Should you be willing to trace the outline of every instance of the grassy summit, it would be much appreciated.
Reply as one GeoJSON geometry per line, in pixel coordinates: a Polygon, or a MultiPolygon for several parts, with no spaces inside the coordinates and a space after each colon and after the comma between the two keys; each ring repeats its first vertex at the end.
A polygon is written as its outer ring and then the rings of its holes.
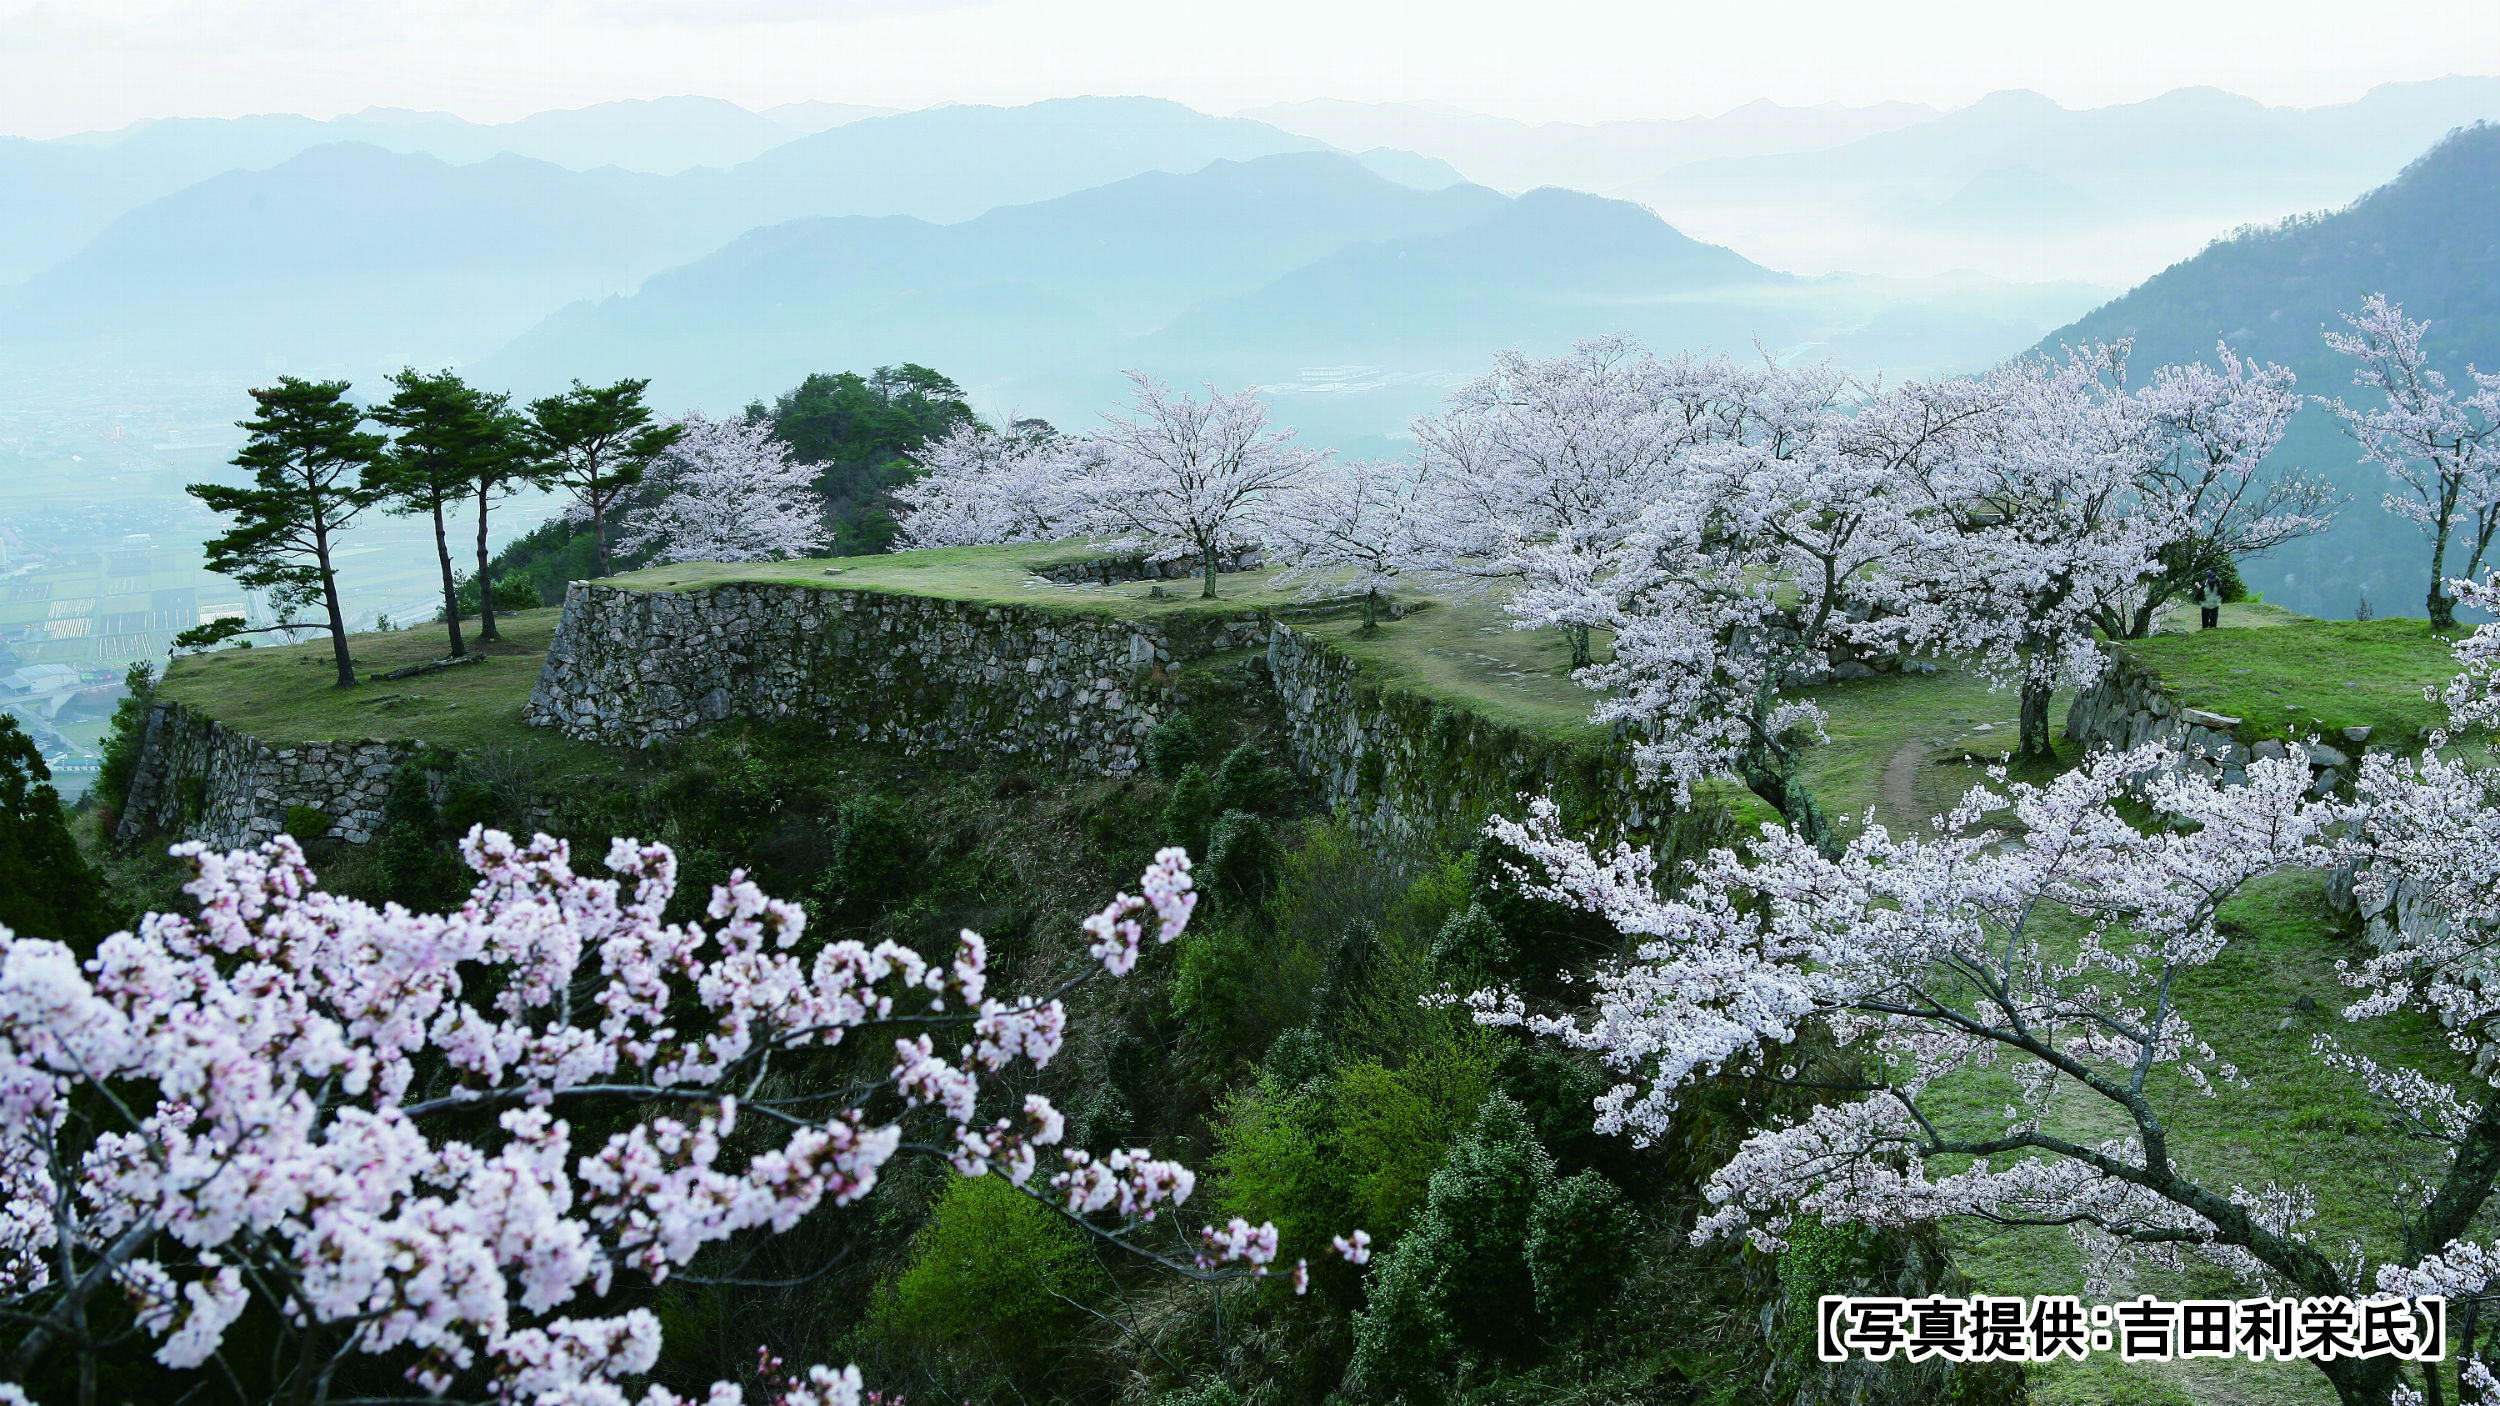
{"type": "Polygon", "coordinates": [[[2409,751],[2445,719],[2445,708],[2424,695],[2445,685],[2458,672],[2448,637],[2433,635],[2422,620],[2329,621],[2273,612],[2275,618],[2250,619],[2248,626],[2161,634],[2121,646],[2185,705],[2243,719],[2238,735],[2244,740],[2322,735],[2335,742],[2347,726],[2371,726],[2371,742],[2409,751]]]}
{"type": "MultiPolygon", "coordinates": [[[[843,559],[739,564],[687,563],[627,573],[605,583],[633,590],[690,592],[744,583],[927,596],[1147,620],[1264,610],[1288,613],[1294,626],[1339,645],[1386,686],[1402,688],[1546,735],[1581,741],[1599,734],[1586,720],[1595,698],[1569,678],[1567,647],[1555,631],[1515,631],[1496,605],[1477,597],[1400,595],[1410,613],[1365,635],[1353,606],[1310,601],[1297,587],[1277,587],[1273,570],[1223,574],[1216,601],[1200,599],[1198,579],[1070,586],[1042,579],[1033,568],[1101,555],[1083,546],[955,548],[843,559]]],[[[327,641],[223,651],[179,659],[171,668],[161,696],[280,746],[316,739],[411,738],[461,751],[560,744],[553,730],[525,726],[519,719],[560,614],[550,608],[500,616],[505,637],[484,662],[415,678],[333,689],[321,672],[327,641]]],[[[430,625],[392,633],[356,635],[351,642],[360,677],[438,658],[446,647],[442,630],[430,625]]]]}

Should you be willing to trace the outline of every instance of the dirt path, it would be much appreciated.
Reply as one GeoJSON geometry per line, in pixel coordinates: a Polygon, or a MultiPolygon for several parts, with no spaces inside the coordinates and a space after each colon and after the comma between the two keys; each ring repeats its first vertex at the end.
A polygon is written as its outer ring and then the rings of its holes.
{"type": "Polygon", "coordinates": [[[1902,746],[1892,754],[1885,767],[1881,784],[1880,821],[1897,834],[1924,821],[1915,792],[1915,781],[1918,768],[1932,751],[1925,743],[1913,742],[1902,746]]]}

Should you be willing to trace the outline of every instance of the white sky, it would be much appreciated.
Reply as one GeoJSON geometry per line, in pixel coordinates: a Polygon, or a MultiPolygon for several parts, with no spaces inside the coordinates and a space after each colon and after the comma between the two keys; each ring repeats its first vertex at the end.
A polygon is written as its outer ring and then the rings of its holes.
{"type": "Polygon", "coordinates": [[[1083,93],[1154,94],[1218,112],[1286,99],[1429,100],[1536,121],[1692,116],[1763,98],[1794,104],[1912,100],[1950,108],[2000,88],[2028,87],[2077,108],[2139,99],[2181,86],[2206,83],[2282,105],[2346,102],[2378,82],[2500,71],[2500,4],[2492,0],[2067,0],[1372,0],[1267,0],[1255,5],[1194,0],[0,0],[0,133],[41,137],[160,116],[292,111],[324,116],[374,105],[446,110],[486,122],[617,98],[699,93],[758,107],[807,98],[914,108],[947,101],[1010,103],[1083,93]]]}

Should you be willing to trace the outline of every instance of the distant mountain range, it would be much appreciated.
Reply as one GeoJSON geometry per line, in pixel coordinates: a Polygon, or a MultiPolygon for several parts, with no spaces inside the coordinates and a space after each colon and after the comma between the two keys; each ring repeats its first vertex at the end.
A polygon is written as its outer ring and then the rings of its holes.
{"type": "MultiPolygon", "coordinates": [[[[320,146],[350,142],[385,153],[419,155],[462,168],[510,156],[577,174],[607,169],[675,178],[655,199],[709,207],[669,221],[724,229],[721,239],[758,225],[818,214],[904,214],[940,221],[962,220],[1002,204],[1044,199],[1151,170],[1190,171],[1216,160],[1325,148],[1324,143],[1244,120],[1209,116],[1154,99],[1068,99],[1012,108],[953,106],[900,114],[802,104],[782,122],[712,99],[683,98],[547,113],[501,126],[478,126],[444,115],[375,110],[325,122],[290,116],[162,121],[119,132],[45,141],[0,141],[0,284],[28,277],[64,261],[119,220],[207,180],[269,172],[320,146]]],[[[1409,152],[1371,156],[1395,177],[1435,186],[1456,182],[1456,172],[1409,152]]],[[[405,169],[374,160],[373,171],[405,169]]],[[[509,173],[483,184],[507,186],[509,173]]]]}
{"type": "Polygon", "coordinates": [[[1759,100],[1715,117],[1596,123],[1528,123],[1429,104],[1352,102],[1322,99],[1253,108],[1237,114],[1352,151],[1382,146],[1425,153],[1446,160],[1469,179],[1513,192],[1551,184],[1604,193],[1646,180],[1674,167],[1708,159],[1818,150],[1933,120],[1939,110],[1919,104],[1790,107],[1759,100]]]}
{"type": "MultiPolygon", "coordinates": [[[[2456,379],[2467,362],[2500,368],[2500,125],[2460,130],[2408,165],[2396,179],[2340,210],[2244,232],[2220,241],[2043,339],[2041,347],[2131,337],[2137,366],[2212,358],[2217,340],[2228,340],[2236,352],[2291,366],[2304,392],[2333,397],[2351,394],[2351,363],[2327,350],[2321,334],[2372,292],[2382,292],[2431,325],[2424,345],[2456,379]]],[[[2364,590],[2381,614],[2421,614],[2428,583],[2427,550],[2417,532],[2377,507],[2388,481],[2378,469],[2364,467],[2330,415],[2314,407],[2298,416],[2275,462],[2327,472],[2355,497],[2330,533],[2291,546],[2243,574],[2276,601],[2313,614],[2349,616],[2364,590]]]]}
{"type": "Polygon", "coordinates": [[[2311,109],[2272,108],[2213,89],[2184,89],[2141,103],[2072,111],[2030,92],[2004,92],[1935,119],[1818,150],[1712,159],[1676,167],[1611,192],[1649,204],[1677,226],[1783,268],[1919,275],[1967,267],[2017,279],[2076,277],[2111,283],[2132,283],[2239,225],[2342,204],[2394,176],[2404,164],[2459,125],[2500,117],[2500,78],[2452,78],[2376,88],[2355,103],[2311,109]]]}
{"type": "Polygon", "coordinates": [[[508,124],[474,124],[449,114],[377,108],[324,121],[286,114],[224,119],[168,119],[48,141],[0,138],[0,236],[0,285],[26,277],[66,258],[124,213],[226,172],[271,168],[317,146],[349,142],[466,165],[509,154],[585,172],[603,166],[656,174],[745,162],[772,148],[838,123],[819,113],[792,113],[782,121],[714,99],[690,97],[606,103],[583,109],[542,113],[508,124]]]}
{"type": "MultiPolygon", "coordinates": [[[[871,215],[958,222],[995,208],[1049,199],[1151,171],[1195,172],[1212,162],[1323,148],[1306,138],[1149,99],[1068,99],[1020,108],[956,107],[861,120],[789,141],[726,171],[702,166],[669,177],[605,167],[584,172],[509,155],[465,165],[353,142],[310,148],[265,169],[229,171],[152,200],[121,216],[72,256],[0,296],[0,355],[110,358],[115,364],[197,369],[204,364],[342,366],[364,374],[377,359],[472,361],[571,301],[630,290],[651,274],[720,248],[744,232],[802,216],[871,215]]],[[[1408,178],[1447,186],[1455,175],[1408,153],[1367,157],[1408,178]]]]}
{"type": "MultiPolygon", "coordinates": [[[[1378,446],[1506,346],[1558,351],[1579,337],[1628,330],[1662,347],[1709,346],[1816,353],[1890,311],[1987,293],[1795,279],[1683,235],[1638,205],[1553,188],[1511,198],[1472,184],[1428,192],[1397,185],[1341,153],[1292,153],[1213,165],[1184,176],[1152,174],[950,225],[861,217],[794,221],[747,235],[715,254],[649,279],[638,293],[569,307],[474,368],[484,381],[536,391],[575,376],[651,375],[660,401],[728,408],[823,367],[914,360],[957,376],[994,410],[1086,418],[1119,394],[1118,370],[1135,365],[1180,382],[1265,385],[1285,400],[1279,413],[1322,443],[1378,446]]],[[[1972,316],[1967,302],[1921,329],[1918,364],[1861,343],[1859,365],[1926,372],[1979,365],[2011,352],[2095,295],[2068,287],[2011,321],[1972,316]]]]}

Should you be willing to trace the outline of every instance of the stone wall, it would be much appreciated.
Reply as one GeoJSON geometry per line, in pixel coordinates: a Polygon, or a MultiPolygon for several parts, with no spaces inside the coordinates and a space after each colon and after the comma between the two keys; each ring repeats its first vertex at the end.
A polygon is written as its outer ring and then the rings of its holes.
{"type": "MultiPolygon", "coordinates": [[[[2254,758],[2282,757],[2298,746],[2312,770],[2312,794],[2324,795],[2347,781],[2355,766],[2346,748],[2324,740],[2302,744],[2267,738],[2245,744],[2237,734],[2244,720],[2185,706],[2163,688],[2158,679],[2122,653],[2116,653],[2099,683],[2078,693],[2070,708],[2065,736],[2088,747],[2124,750],[2157,742],[2183,751],[2182,766],[2220,779],[2226,785],[2244,783],[2246,766],[2254,758]]],[[[2338,740],[2356,748],[2367,740],[2368,728],[2351,728],[2338,740]]]]}
{"type": "Polygon", "coordinates": [[[309,806],[331,819],[328,835],[352,844],[366,843],[379,825],[397,773],[421,749],[409,742],[317,741],[281,748],[170,703],[158,702],[149,709],[140,755],[115,837],[126,844],[156,834],[178,834],[223,849],[249,847],[286,829],[290,806],[309,806]]]}
{"type": "Polygon", "coordinates": [[[727,585],[696,592],[651,592],[575,582],[525,719],[583,740],[639,747],[678,740],[729,718],[813,721],[844,737],[920,754],[1025,755],[1114,776],[1137,770],[1142,736],[1169,708],[1174,664],[1264,637],[1262,617],[1192,615],[1152,624],[1087,613],[811,586],[727,585]]]}
{"type": "Polygon", "coordinates": [[[1266,660],[1286,718],[1293,763],[1350,817],[1358,833],[1402,846],[1463,848],[1472,843],[1488,811],[1518,811],[1521,796],[1551,791],[1571,823],[1606,844],[1618,839],[1661,844],[1663,858],[1684,856],[1722,838],[1717,808],[1704,805],[1691,814],[1674,811],[1671,793],[1640,785],[1626,748],[1598,743],[1572,744],[1495,721],[1476,712],[1368,681],[1355,661],[1307,634],[1275,622],[1269,632],[1266,660]]]}

